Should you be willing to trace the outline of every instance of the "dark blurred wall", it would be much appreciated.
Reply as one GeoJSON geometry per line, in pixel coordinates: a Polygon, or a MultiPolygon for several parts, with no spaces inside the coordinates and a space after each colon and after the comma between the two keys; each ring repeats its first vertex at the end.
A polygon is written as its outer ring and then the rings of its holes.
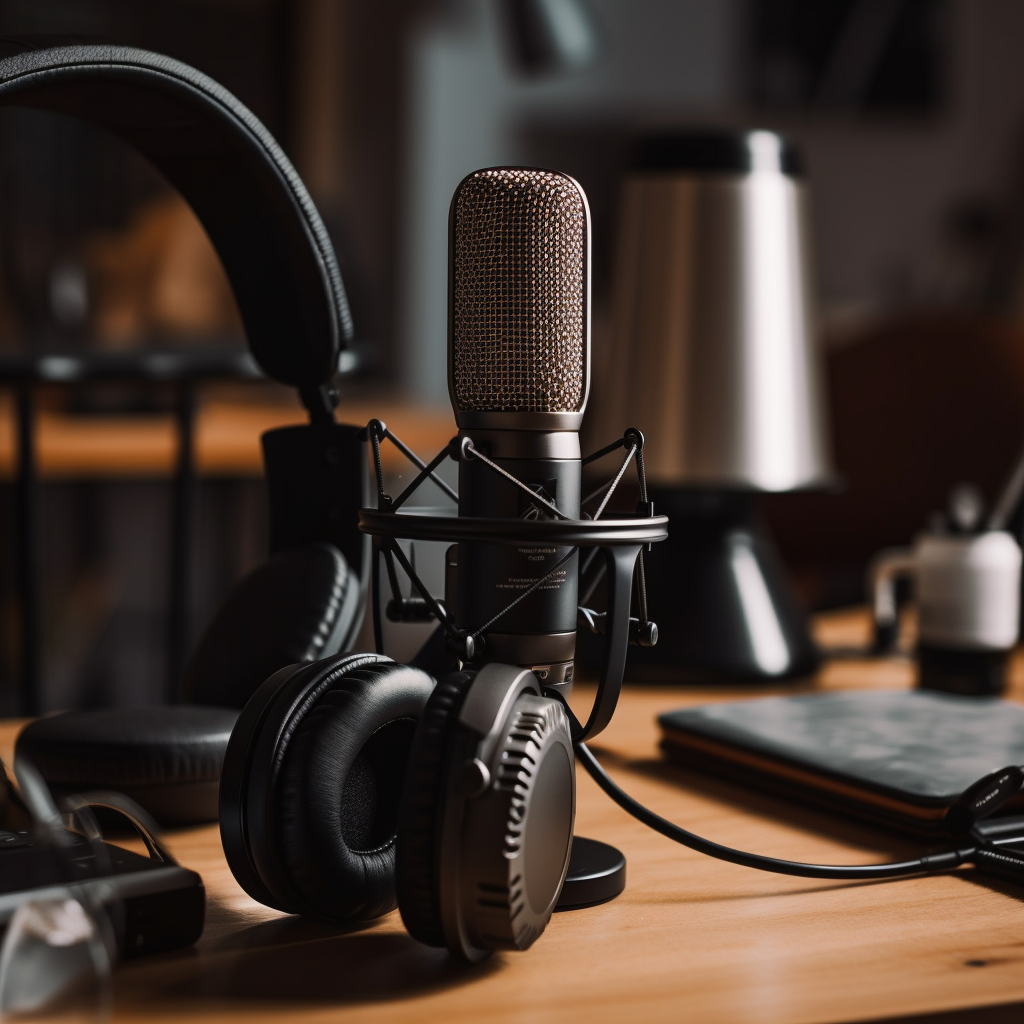
{"type": "Polygon", "coordinates": [[[186,61],[215,78],[244,101],[279,137],[287,136],[289,115],[289,50],[293,33],[292,4],[283,0],[82,0],[6,0],[0,7],[0,36],[43,35],[57,37],[77,37],[83,41],[103,41],[155,50],[186,61]]]}
{"type": "Polygon", "coordinates": [[[401,360],[393,370],[407,389],[422,397],[445,401],[446,211],[460,177],[477,167],[501,163],[554,166],[578,176],[593,201],[599,320],[607,251],[614,237],[618,179],[634,141],[647,132],[709,123],[777,128],[794,137],[806,154],[811,183],[818,287],[824,324],[840,331],[885,311],[923,305],[965,307],[984,302],[993,246],[977,236],[1013,202],[1024,110],[1024,77],[1019,74],[1018,40],[1024,37],[1024,6],[1012,0],[936,0],[932,2],[807,4],[789,0],[574,0],[594,25],[601,48],[590,66],[543,75],[525,76],[513,60],[500,0],[423,0],[399,5],[350,4],[345,48],[352,68],[347,102],[353,112],[347,158],[361,169],[347,182],[342,204],[359,282],[374,299],[369,335],[401,360]],[[859,9],[895,10],[859,92],[842,51],[859,9]],[[786,16],[810,68],[788,72],[799,87],[779,89],[779,10],[786,16]],[[839,11],[817,34],[799,31],[816,10],[839,11]],[[776,64],[774,92],[764,84],[769,56],[776,64]]]}

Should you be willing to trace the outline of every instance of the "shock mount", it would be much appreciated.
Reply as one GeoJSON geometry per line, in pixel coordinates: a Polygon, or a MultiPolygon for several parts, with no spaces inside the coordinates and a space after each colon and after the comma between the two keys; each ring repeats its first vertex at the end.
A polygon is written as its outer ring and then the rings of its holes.
{"type": "MultiPolygon", "coordinates": [[[[359,529],[373,538],[372,582],[374,639],[378,652],[383,648],[381,569],[383,564],[391,596],[383,610],[390,622],[438,622],[434,638],[427,643],[442,651],[451,668],[487,661],[488,632],[512,610],[551,579],[582,548],[587,552],[580,562],[577,626],[604,637],[604,650],[595,701],[584,723],[579,720],[566,702],[567,686],[545,686],[545,693],[560,700],[567,714],[574,744],[600,733],[611,719],[619,697],[629,645],[652,646],[657,642],[657,625],[649,618],[644,567],[644,552],[667,536],[667,516],[656,515],[648,496],[643,457],[644,435],[635,428],[580,461],[584,467],[622,449],[625,453],[615,475],[582,499],[582,507],[597,503],[595,510],[575,520],[495,462],[468,436],[454,438],[426,463],[377,418],[368,423],[364,432],[371,449],[377,489],[377,507],[359,510],[359,529]],[[568,547],[568,551],[488,620],[481,623],[457,623],[444,599],[431,594],[398,540],[515,545],[529,544],[568,547]],[[492,518],[401,513],[402,508],[428,478],[456,503],[459,495],[437,472],[446,459],[477,461],[527,494],[539,513],[535,518],[492,518]],[[381,447],[386,439],[419,471],[410,483],[393,499],[385,489],[381,447]],[[635,466],[640,495],[633,515],[602,518],[631,463],[635,466]],[[608,578],[606,611],[597,611],[588,606],[604,576],[608,578]],[[410,593],[404,595],[399,576],[399,567],[409,581],[410,593]],[[635,596],[636,616],[631,614],[635,596]]],[[[560,910],[592,905],[617,896],[625,885],[625,860],[620,852],[610,845],[576,836],[568,875],[558,906],[560,910]]]]}

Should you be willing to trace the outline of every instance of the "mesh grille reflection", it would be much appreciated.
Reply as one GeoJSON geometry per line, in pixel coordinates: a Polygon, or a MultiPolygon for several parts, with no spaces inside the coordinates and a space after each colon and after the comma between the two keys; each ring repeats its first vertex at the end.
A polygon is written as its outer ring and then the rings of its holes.
{"type": "Polygon", "coordinates": [[[547,171],[497,168],[478,172],[462,183],[455,200],[453,232],[452,369],[454,400],[459,409],[481,411],[579,412],[586,398],[586,208],[578,186],[568,177],[547,171]]]}

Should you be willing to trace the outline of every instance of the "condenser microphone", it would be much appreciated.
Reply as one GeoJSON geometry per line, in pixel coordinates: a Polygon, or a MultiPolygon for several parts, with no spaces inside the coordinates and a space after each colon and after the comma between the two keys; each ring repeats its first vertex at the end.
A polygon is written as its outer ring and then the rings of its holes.
{"type": "MultiPolygon", "coordinates": [[[[490,168],[468,175],[455,191],[450,216],[449,391],[460,433],[459,516],[512,519],[579,518],[581,494],[580,427],[589,389],[589,209],[584,192],[574,179],[553,171],[520,168],[490,168]],[[501,474],[502,470],[527,486],[528,491],[501,474]]],[[[571,683],[576,636],[578,555],[569,547],[531,543],[503,545],[461,541],[449,556],[456,594],[447,596],[459,626],[485,639],[472,661],[505,661],[533,669],[549,686],[571,683]]]]}

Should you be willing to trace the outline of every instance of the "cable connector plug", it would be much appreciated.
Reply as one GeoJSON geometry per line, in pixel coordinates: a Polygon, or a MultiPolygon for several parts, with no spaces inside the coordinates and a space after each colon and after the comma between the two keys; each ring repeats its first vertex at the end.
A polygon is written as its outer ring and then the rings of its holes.
{"type": "Polygon", "coordinates": [[[1024,851],[1007,846],[986,845],[979,848],[971,858],[978,872],[1020,885],[1024,883],[1024,851]]]}

